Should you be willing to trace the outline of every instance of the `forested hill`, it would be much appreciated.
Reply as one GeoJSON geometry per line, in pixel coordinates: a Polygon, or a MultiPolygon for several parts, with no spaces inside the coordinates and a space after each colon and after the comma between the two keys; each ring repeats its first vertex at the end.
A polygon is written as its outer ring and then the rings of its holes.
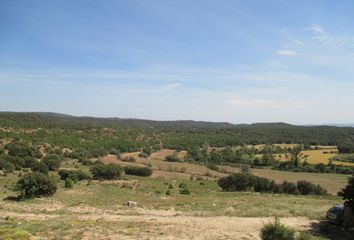
{"type": "Polygon", "coordinates": [[[284,123],[271,123],[239,124],[221,123],[197,121],[158,121],[135,119],[109,118],[77,117],[63,114],[51,113],[24,113],[0,112],[0,127],[10,127],[16,129],[52,129],[79,130],[102,129],[107,128],[118,129],[121,131],[134,131],[147,136],[159,136],[165,146],[184,148],[189,145],[201,145],[206,142],[213,146],[219,146],[245,144],[268,143],[301,143],[331,145],[335,145],[344,141],[354,141],[354,128],[350,127],[318,126],[297,126],[284,123]]]}

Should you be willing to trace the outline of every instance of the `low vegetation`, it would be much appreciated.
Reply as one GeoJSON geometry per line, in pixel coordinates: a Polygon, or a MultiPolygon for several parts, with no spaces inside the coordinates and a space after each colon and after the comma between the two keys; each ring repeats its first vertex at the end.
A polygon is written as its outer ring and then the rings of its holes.
{"type": "Polygon", "coordinates": [[[111,163],[109,164],[99,163],[95,163],[90,169],[93,179],[102,180],[109,180],[118,179],[121,175],[123,171],[123,169],[120,165],[111,163]]]}
{"type": "Polygon", "coordinates": [[[225,177],[220,178],[218,181],[218,185],[225,191],[251,191],[260,192],[275,193],[298,194],[307,195],[311,194],[316,195],[324,195],[328,192],[319,185],[315,185],[309,182],[305,181],[298,181],[297,184],[291,183],[285,181],[281,184],[274,183],[275,181],[260,177],[250,174],[240,173],[236,173],[225,177]]]}
{"type": "Polygon", "coordinates": [[[55,179],[50,177],[49,176],[42,173],[29,173],[24,176],[18,180],[16,187],[16,188],[20,193],[20,198],[28,199],[29,198],[39,197],[46,196],[50,196],[54,194],[57,190],[57,183],[55,179]]]}
{"type": "Polygon", "coordinates": [[[151,168],[147,167],[130,166],[125,166],[127,167],[124,167],[125,174],[139,176],[151,176],[152,172],[153,172],[151,168]]]}

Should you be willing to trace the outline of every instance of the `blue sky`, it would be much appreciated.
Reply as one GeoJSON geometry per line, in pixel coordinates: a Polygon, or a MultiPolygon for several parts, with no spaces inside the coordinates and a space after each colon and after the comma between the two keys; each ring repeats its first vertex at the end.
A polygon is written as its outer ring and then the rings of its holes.
{"type": "Polygon", "coordinates": [[[206,1],[187,0],[115,1],[108,0],[102,1],[74,1],[0,0],[0,111],[46,111],[104,117],[131,117],[164,120],[187,119],[241,123],[281,121],[298,124],[336,123],[354,122],[354,4],[352,0],[332,1],[282,1],[278,0],[262,1],[206,1]]]}

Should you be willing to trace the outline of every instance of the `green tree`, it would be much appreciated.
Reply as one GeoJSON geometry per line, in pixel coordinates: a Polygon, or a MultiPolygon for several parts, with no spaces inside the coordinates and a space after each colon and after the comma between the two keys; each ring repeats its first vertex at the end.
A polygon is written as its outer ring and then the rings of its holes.
{"type": "Polygon", "coordinates": [[[347,186],[341,190],[338,194],[341,197],[346,201],[346,203],[353,211],[354,213],[354,174],[353,176],[349,178],[347,186]]]}
{"type": "Polygon", "coordinates": [[[42,173],[34,172],[36,173],[31,173],[27,174],[17,181],[16,188],[20,192],[20,196],[23,198],[31,198],[44,196],[48,196],[52,195],[56,192],[57,188],[57,182],[52,178],[42,173]]]}
{"type": "Polygon", "coordinates": [[[307,156],[302,153],[303,147],[302,145],[298,145],[294,147],[289,149],[290,158],[293,163],[295,167],[299,167],[299,165],[303,159],[304,160],[307,159],[308,156],[307,156]]]}
{"type": "Polygon", "coordinates": [[[117,179],[120,177],[123,170],[123,169],[120,165],[111,163],[106,165],[107,164],[98,163],[100,164],[96,164],[91,167],[90,170],[93,176],[93,179],[97,179],[102,180],[106,179],[107,180],[117,179]]]}

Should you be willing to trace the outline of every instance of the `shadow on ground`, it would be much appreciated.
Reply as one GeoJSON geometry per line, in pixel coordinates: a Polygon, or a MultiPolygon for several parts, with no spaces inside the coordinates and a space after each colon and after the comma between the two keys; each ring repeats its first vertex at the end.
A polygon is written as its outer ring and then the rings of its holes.
{"type": "Polygon", "coordinates": [[[327,222],[327,221],[323,221],[318,223],[313,223],[311,227],[314,234],[315,235],[326,239],[333,240],[354,240],[354,229],[346,230],[341,227],[341,226],[330,223],[327,222]]]}

